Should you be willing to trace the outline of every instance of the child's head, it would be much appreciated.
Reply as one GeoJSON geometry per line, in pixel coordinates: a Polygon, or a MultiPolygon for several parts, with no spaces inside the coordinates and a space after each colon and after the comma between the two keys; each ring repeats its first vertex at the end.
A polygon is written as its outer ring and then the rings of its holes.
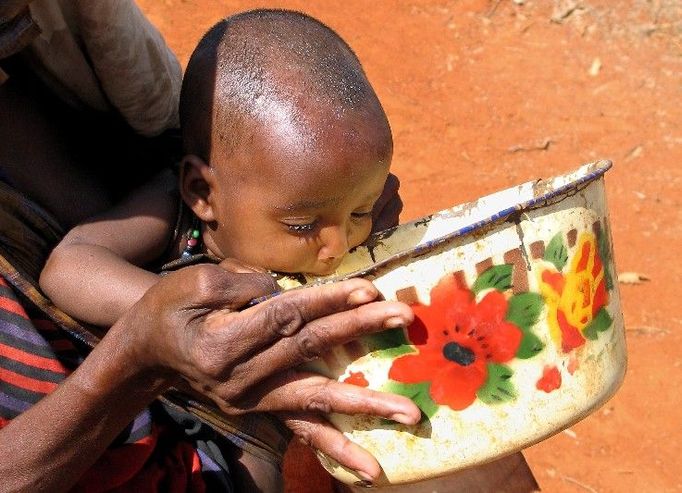
{"type": "Polygon", "coordinates": [[[250,264],[277,271],[324,275],[334,270],[348,250],[364,242],[371,230],[371,209],[383,190],[392,155],[392,136],[386,116],[354,53],[336,33],[310,17],[290,11],[263,10],[244,13],[221,21],[206,34],[191,57],[183,84],[180,113],[186,157],[183,165],[181,190],[183,198],[205,225],[203,237],[208,249],[218,256],[236,258],[250,264]]]}

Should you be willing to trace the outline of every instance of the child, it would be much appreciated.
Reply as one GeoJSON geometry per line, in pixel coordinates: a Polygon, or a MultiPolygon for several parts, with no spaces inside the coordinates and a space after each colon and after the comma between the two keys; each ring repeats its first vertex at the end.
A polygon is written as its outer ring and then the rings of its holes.
{"type": "MultiPolygon", "coordinates": [[[[132,195],[116,207],[72,229],[52,253],[42,273],[39,285],[58,307],[78,319],[101,326],[110,326],[159,279],[152,271],[169,261],[202,253],[221,259],[226,267],[247,273],[256,270],[323,275],[332,273],[349,250],[365,241],[372,228],[372,211],[386,184],[392,153],[392,136],[386,116],[354,53],[331,29],[302,14],[285,11],[259,10],[238,15],[218,23],[204,36],[190,59],[183,83],[180,112],[184,153],[178,179],[168,172],[132,195]]],[[[241,457],[249,477],[268,490],[277,482],[271,469],[241,457]],[[256,476],[271,476],[264,481],[256,476]]]]}
{"type": "Polygon", "coordinates": [[[260,10],[237,15],[217,24],[204,36],[190,59],[183,83],[180,106],[184,157],[181,163],[179,185],[168,173],[134,194],[113,209],[71,230],[53,252],[41,274],[40,285],[57,306],[76,318],[96,325],[110,326],[156,282],[158,276],[149,271],[174,258],[202,252],[228,261],[233,269],[324,275],[332,273],[349,250],[365,241],[372,227],[371,210],[382,192],[387,179],[392,152],[392,136],[386,116],[354,53],[333,31],[309,17],[293,12],[260,10]],[[178,214],[180,197],[189,213],[178,214]]]}

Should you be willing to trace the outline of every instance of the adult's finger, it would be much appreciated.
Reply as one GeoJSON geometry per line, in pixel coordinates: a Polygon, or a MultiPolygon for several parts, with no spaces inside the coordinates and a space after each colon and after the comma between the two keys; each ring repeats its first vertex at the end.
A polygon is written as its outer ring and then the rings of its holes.
{"type": "MultiPolygon", "coordinates": [[[[165,306],[157,307],[160,312],[182,313],[183,320],[175,320],[166,325],[179,325],[187,328],[181,336],[182,349],[172,360],[181,361],[180,366],[172,365],[179,372],[196,388],[213,389],[217,396],[231,403],[238,402],[251,386],[290,366],[307,360],[295,355],[283,359],[288,362],[284,368],[280,366],[254,364],[251,360],[263,351],[267,351],[274,342],[296,333],[310,321],[371,301],[378,296],[378,290],[369,282],[360,278],[336,284],[314,287],[288,292],[260,304],[239,312],[231,310],[230,302],[239,304],[239,295],[243,296],[245,289],[238,289],[233,295],[215,294],[211,304],[206,296],[193,297],[200,302],[192,307],[180,304],[176,308],[165,306]]],[[[225,271],[222,277],[236,283],[250,274],[232,274],[225,271]]],[[[235,285],[214,283],[210,286],[228,291],[235,289],[235,285]]]]}
{"type": "Polygon", "coordinates": [[[292,431],[298,439],[314,449],[321,451],[340,464],[355,471],[366,480],[373,481],[381,475],[381,467],[375,458],[366,450],[353,442],[320,416],[313,413],[283,413],[275,413],[292,431]]]}
{"type": "MultiPolygon", "coordinates": [[[[295,411],[350,414],[362,414],[376,416],[392,420],[404,424],[416,424],[422,415],[419,409],[409,398],[393,394],[380,392],[357,386],[341,383],[321,375],[300,371],[291,370],[277,373],[265,381],[251,388],[237,400],[232,400],[233,405],[237,402],[238,409],[227,409],[231,412],[270,411],[295,411]]],[[[221,395],[221,385],[215,389],[217,395],[221,395]]]]}
{"type": "MultiPolygon", "coordinates": [[[[239,330],[239,338],[244,342],[244,346],[258,351],[275,341],[285,337],[290,337],[310,322],[335,313],[342,312],[372,301],[378,297],[378,291],[369,281],[362,279],[353,279],[342,282],[293,290],[242,311],[234,317],[230,314],[222,314],[226,317],[225,322],[233,326],[233,330],[239,330]]],[[[220,325],[220,313],[212,314],[212,323],[220,325]]]]}
{"type": "Polygon", "coordinates": [[[218,265],[208,264],[203,264],[185,268],[168,275],[167,280],[173,280],[173,298],[185,309],[197,309],[203,312],[222,309],[233,310],[239,309],[246,305],[250,300],[270,294],[277,290],[277,286],[272,277],[264,273],[246,272],[240,273],[232,272],[218,265]]]}
{"type": "Polygon", "coordinates": [[[335,346],[341,345],[362,336],[382,330],[408,326],[413,319],[413,312],[407,305],[397,302],[373,302],[347,311],[336,313],[310,321],[302,329],[288,337],[281,338],[252,357],[250,363],[257,367],[278,368],[283,369],[290,368],[319,357],[335,346]]]}
{"type": "MultiPolygon", "coordinates": [[[[136,305],[126,314],[126,325],[136,328],[130,333],[138,341],[130,346],[137,348],[141,361],[148,361],[152,366],[172,369],[190,380],[209,385],[205,380],[210,377],[221,378],[229,373],[238,361],[251,355],[252,348],[243,344],[234,333],[246,322],[242,319],[236,320],[237,311],[252,299],[273,292],[273,282],[270,276],[262,274],[238,274],[227,271],[217,265],[205,264],[185,268],[170,273],[148,291],[136,305]]],[[[251,331],[257,331],[258,327],[252,327],[251,331]]]]}

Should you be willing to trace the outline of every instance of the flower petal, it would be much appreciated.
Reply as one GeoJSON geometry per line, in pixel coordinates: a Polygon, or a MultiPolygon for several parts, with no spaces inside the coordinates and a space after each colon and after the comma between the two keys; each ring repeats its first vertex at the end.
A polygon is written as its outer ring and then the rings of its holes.
{"type": "Polygon", "coordinates": [[[593,261],[592,272],[592,277],[596,279],[602,271],[603,267],[603,264],[598,250],[596,246],[595,245],[594,263],[593,261]]]}
{"type": "Polygon", "coordinates": [[[368,387],[369,383],[365,377],[364,373],[362,371],[356,372],[351,371],[348,377],[341,382],[348,384],[364,387],[368,387]]]}
{"type": "Polygon", "coordinates": [[[514,324],[507,322],[501,322],[485,337],[485,342],[488,346],[487,351],[489,352],[491,360],[496,363],[501,363],[506,362],[514,358],[517,352],[523,338],[523,332],[514,324]]]}
{"type": "Polygon", "coordinates": [[[431,305],[416,304],[412,306],[415,316],[415,320],[408,329],[408,337],[412,343],[418,346],[436,346],[441,347],[448,341],[449,336],[456,327],[465,324],[468,332],[470,324],[470,315],[473,296],[469,290],[460,288],[455,276],[447,276],[436,285],[431,291],[431,305]]]}
{"type": "Polygon", "coordinates": [[[563,274],[559,272],[555,273],[548,270],[544,270],[541,275],[542,282],[550,287],[554,292],[560,295],[563,291],[565,283],[565,279],[563,274]]]}
{"type": "Polygon", "coordinates": [[[608,301],[608,292],[607,292],[604,279],[602,278],[596,288],[592,302],[592,316],[594,317],[600,309],[606,305],[608,301]]]}
{"type": "MultiPolygon", "coordinates": [[[[427,325],[424,321],[430,319],[428,310],[417,310],[422,308],[422,306],[413,306],[413,311],[415,315],[415,318],[412,324],[408,327],[407,332],[408,339],[413,345],[420,346],[426,345],[429,339],[427,325]]],[[[433,325],[432,321],[429,325],[433,325]]]]}
{"type": "Polygon", "coordinates": [[[508,306],[508,302],[501,292],[494,290],[486,294],[476,307],[475,314],[477,321],[485,321],[497,323],[503,320],[506,314],[508,306]]]}
{"type": "Polygon", "coordinates": [[[588,267],[589,262],[593,252],[593,248],[594,244],[591,238],[584,240],[580,246],[580,249],[578,253],[579,257],[574,261],[575,269],[574,267],[574,272],[579,273],[585,271],[588,267]]]}
{"type": "Polygon", "coordinates": [[[431,381],[434,375],[447,361],[443,356],[433,351],[421,352],[418,354],[411,354],[402,356],[394,360],[388,374],[389,379],[405,383],[418,383],[426,381],[431,381]]]}
{"type": "Polygon", "coordinates": [[[430,294],[431,302],[431,306],[437,305],[446,306],[461,302],[460,298],[463,294],[466,297],[470,297],[469,291],[467,289],[460,287],[459,282],[453,274],[447,276],[440,280],[438,284],[432,289],[430,294]]]}
{"type": "Polygon", "coordinates": [[[561,333],[561,339],[562,351],[566,353],[584,344],[585,340],[579,330],[568,322],[566,316],[562,310],[557,310],[557,318],[561,333]]]}
{"type": "Polygon", "coordinates": [[[466,333],[470,332],[474,322],[475,302],[473,295],[469,290],[459,290],[456,294],[451,297],[451,304],[443,308],[445,317],[449,324],[451,330],[466,333]]]}
{"type": "Polygon", "coordinates": [[[478,389],[483,386],[487,377],[487,371],[485,362],[481,361],[479,365],[475,363],[465,367],[452,362],[444,369],[436,374],[430,388],[430,394],[432,398],[436,403],[448,406],[455,410],[460,410],[464,409],[474,402],[478,389]]]}

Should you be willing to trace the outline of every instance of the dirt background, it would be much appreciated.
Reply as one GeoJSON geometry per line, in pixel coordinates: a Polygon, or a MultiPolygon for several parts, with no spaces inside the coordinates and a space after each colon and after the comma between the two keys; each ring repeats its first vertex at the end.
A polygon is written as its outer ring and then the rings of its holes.
{"type": "MultiPolygon", "coordinates": [[[[394,171],[401,179],[405,221],[527,180],[561,173],[598,158],[611,158],[615,164],[606,179],[618,272],[637,272],[651,279],[640,284],[620,284],[628,340],[629,366],[625,382],[618,394],[596,413],[569,429],[524,452],[544,492],[682,492],[682,392],[678,381],[682,364],[682,303],[678,300],[682,278],[682,216],[680,212],[682,183],[682,2],[678,0],[599,0],[563,1],[541,0],[400,0],[286,1],[140,0],[140,5],[165,36],[184,66],[200,35],[221,17],[242,10],[265,6],[298,9],[315,16],[340,33],[356,51],[389,116],[395,139],[394,171]]],[[[321,492],[329,487],[297,446],[288,463],[290,493],[321,492]],[[291,470],[292,461],[308,465],[291,470]],[[296,479],[297,470],[306,471],[296,479]]]]}

